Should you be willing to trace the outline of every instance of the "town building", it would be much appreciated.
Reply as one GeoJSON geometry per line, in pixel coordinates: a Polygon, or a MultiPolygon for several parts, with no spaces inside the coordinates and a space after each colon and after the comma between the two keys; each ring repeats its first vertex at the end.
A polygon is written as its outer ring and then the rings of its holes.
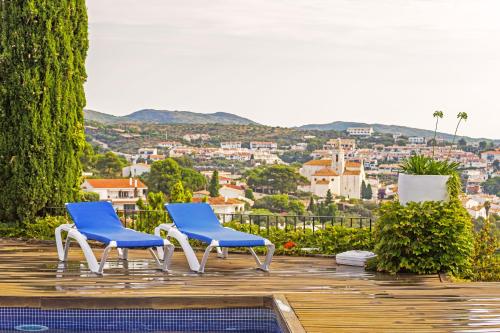
{"type": "Polygon", "coordinates": [[[496,149],[498,150],[494,150],[486,151],[481,153],[481,158],[489,162],[492,162],[496,160],[500,160],[500,149],[496,149]]]}
{"type": "Polygon", "coordinates": [[[158,148],[170,149],[181,146],[182,145],[180,142],[174,141],[165,141],[163,142],[159,142],[157,145],[158,148]]]}
{"type": "Polygon", "coordinates": [[[85,192],[94,192],[98,194],[101,201],[110,201],[115,209],[122,210],[136,210],[136,204],[139,199],[146,200],[147,187],[141,180],[132,178],[124,178],[122,179],[85,179],[80,188],[85,192]]]}
{"type": "Polygon", "coordinates": [[[329,189],[333,195],[342,196],[349,198],[361,198],[361,185],[365,178],[364,167],[362,161],[346,161],[341,142],[337,145],[341,149],[333,150],[331,159],[312,160],[304,164],[299,173],[310,181],[310,184],[306,186],[300,186],[299,189],[305,191],[310,192],[320,197],[325,197],[329,189]]]}
{"type": "Polygon", "coordinates": [[[242,145],[242,143],[238,141],[228,141],[226,142],[222,142],[220,143],[220,147],[223,149],[240,149],[242,145]]]}
{"type": "Polygon", "coordinates": [[[347,128],[347,133],[352,136],[371,136],[374,132],[372,127],[349,127],[351,128],[347,128]]]}
{"type": "Polygon", "coordinates": [[[426,143],[426,139],[425,137],[413,136],[408,138],[408,142],[411,144],[424,144],[426,143]]]}
{"type": "Polygon", "coordinates": [[[237,214],[245,212],[245,202],[237,199],[233,199],[221,196],[217,197],[209,197],[199,198],[193,197],[192,202],[198,203],[206,201],[212,208],[215,214],[219,215],[219,219],[223,222],[228,222],[232,220],[232,214],[237,214]]]}
{"type": "Polygon", "coordinates": [[[158,149],[156,148],[139,148],[138,151],[139,156],[143,158],[147,159],[152,155],[157,155],[158,153],[158,149]]]}
{"type": "Polygon", "coordinates": [[[150,172],[151,166],[147,164],[143,163],[138,163],[122,168],[122,176],[125,177],[136,177],[148,172],[150,172]]]}
{"type": "Polygon", "coordinates": [[[251,141],[250,144],[250,149],[253,150],[265,149],[269,150],[273,150],[277,149],[277,144],[276,142],[260,141],[251,141]]]}
{"type": "Polygon", "coordinates": [[[194,141],[199,141],[197,140],[203,141],[207,141],[211,139],[210,135],[206,134],[197,133],[195,134],[187,134],[182,137],[183,139],[184,140],[189,142],[194,141]]]}
{"type": "Polygon", "coordinates": [[[351,151],[356,149],[356,140],[354,139],[340,139],[342,140],[336,139],[329,139],[323,147],[323,149],[328,150],[337,150],[341,148],[345,151],[351,151]],[[341,145],[341,147],[338,146],[341,145]]]}

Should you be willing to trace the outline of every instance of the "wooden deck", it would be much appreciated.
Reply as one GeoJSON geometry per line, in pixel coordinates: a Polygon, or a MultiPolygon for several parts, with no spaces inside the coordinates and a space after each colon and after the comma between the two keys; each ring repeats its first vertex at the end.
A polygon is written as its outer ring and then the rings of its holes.
{"type": "Polygon", "coordinates": [[[0,240],[0,296],[15,296],[9,298],[78,296],[93,297],[132,297],[138,300],[150,297],[167,296],[183,299],[193,306],[207,306],[200,303],[200,299],[224,296],[229,300],[244,296],[259,296],[284,295],[307,332],[495,332],[500,332],[500,283],[457,283],[441,282],[438,275],[421,277],[409,275],[394,277],[364,272],[362,269],[335,265],[333,258],[275,256],[270,274],[252,269],[253,261],[249,255],[231,254],[229,259],[223,260],[211,257],[204,275],[190,272],[182,252],[175,252],[172,264],[173,272],[166,274],[155,270],[155,266],[146,251],[130,251],[131,258],[128,262],[112,261],[102,277],[90,273],[77,246],[70,251],[69,262],[65,265],[59,265],[54,244],[30,244],[9,240],[0,240]]]}

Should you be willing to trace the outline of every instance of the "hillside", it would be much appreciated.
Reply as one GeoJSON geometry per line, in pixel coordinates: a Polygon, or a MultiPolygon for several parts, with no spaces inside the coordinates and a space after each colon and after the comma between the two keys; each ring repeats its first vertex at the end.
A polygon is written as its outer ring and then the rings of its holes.
{"type": "Polygon", "coordinates": [[[229,113],[220,112],[207,114],[185,111],[175,111],[148,109],[144,109],[125,116],[115,116],[108,114],[91,110],[84,110],[85,120],[90,121],[95,121],[107,124],[130,123],[135,123],[140,122],[144,123],[167,124],[236,124],[241,125],[258,124],[250,119],[245,118],[229,113]]]}
{"type": "MultiPolygon", "coordinates": [[[[375,132],[384,133],[400,133],[405,136],[416,136],[431,137],[435,134],[432,130],[428,130],[409,127],[397,125],[373,124],[354,122],[335,121],[335,122],[324,124],[310,124],[297,127],[301,130],[314,130],[329,131],[327,130],[344,131],[350,127],[372,127],[375,132]]],[[[438,132],[438,136],[448,141],[453,140],[453,134],[438,132]]],[[[483,138],[474,138],[459,136],[461,138],[471,141],[476,141],[483,140],[483,138]]]]}

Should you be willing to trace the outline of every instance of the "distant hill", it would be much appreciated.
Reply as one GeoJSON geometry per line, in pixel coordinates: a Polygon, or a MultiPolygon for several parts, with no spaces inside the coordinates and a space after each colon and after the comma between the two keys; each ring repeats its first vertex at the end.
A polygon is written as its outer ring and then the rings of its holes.
{"type": "MultiPolygon", "coordinates": [[[[434,133],[432,130],[428,130],[409,127],[397,125],[373,124],[354,122],[335,121],[335,122],[324,124],[310,124],[297,127],[301,130],[329,130],[344,131],[350,127],[372,127],[375,132],[384,133],[400,133],[405,136],[414,136],[433,137],[434,133]]],[[[453,134],[438,132],[438,136],[448,141],[453,140],[453,134]]],[[[474,138],[459,136],[457,137],[468,139],[474,141],[482,140],[482,138],[474,138]]]]}
{"type": "Polygon", "coordinates": [[[143,122],[161,124],[236,124],[242,125],[257,124],[257,123],[249,119],[238,116],[234,114],[222,112],[212,113],[207,114],[185,111],[175,111],[148,109],[144,109],[125,116],[116,116],[92,110],[84,110],[85,120],[95,121],[107,124],[139,122],[143,122]]]}

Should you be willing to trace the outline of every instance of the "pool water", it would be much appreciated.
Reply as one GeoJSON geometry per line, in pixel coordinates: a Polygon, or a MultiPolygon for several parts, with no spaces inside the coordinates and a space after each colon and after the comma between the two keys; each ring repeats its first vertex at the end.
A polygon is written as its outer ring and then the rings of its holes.
{"type": "Polygon", "coordinates": [[[235,308],[213,309],[177,309],[173,310],[153,309],[75,309],[53,310],[34,308],[0,308],[0,332],[90,332],[94,333],[103,332],[200,332],[225,333],[229,332],[236,333],[282,333],[276,314],[273,310],[266,308],[235,308]]]}

